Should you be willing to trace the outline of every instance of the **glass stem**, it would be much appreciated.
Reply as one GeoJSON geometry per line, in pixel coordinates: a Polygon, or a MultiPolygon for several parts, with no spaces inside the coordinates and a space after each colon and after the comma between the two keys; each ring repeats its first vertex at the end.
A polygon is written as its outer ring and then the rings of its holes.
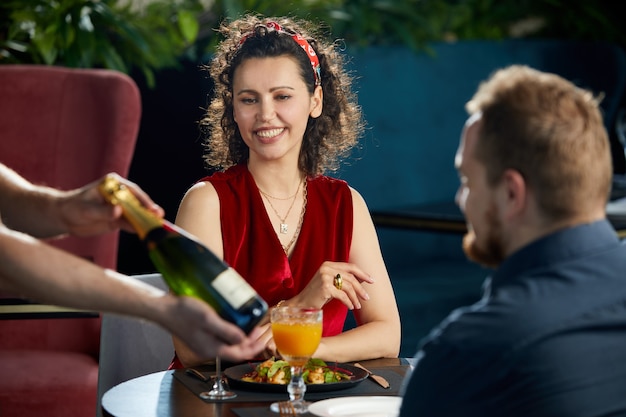
{"type": "Polygon", "coordinates": [[[306,385],[302,377],[303,366],[291,366],[291,377],[290,382],[287,388],[290,398],[294,405],[299,404],[304,402],[304,395],[306,391],[306,385]]]}
{"type": "Polygon", "coordinates": [[[221,374],[221,360],[219,356],[216,356],[215,366],[216,368],[216,388],[218,392],[222,392],[223,390],[221,374]]]}

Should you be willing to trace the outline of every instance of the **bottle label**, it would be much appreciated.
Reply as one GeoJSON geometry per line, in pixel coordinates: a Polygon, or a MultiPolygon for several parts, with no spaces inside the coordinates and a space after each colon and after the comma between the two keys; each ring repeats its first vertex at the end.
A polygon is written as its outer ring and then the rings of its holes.
{"type": "Polygon", "coordinates": [[[252,298],[256,297],[256,292],[231,266],[217,276],[211,283],[214,289],[221,294],[224,298],[233,308],[237,309],[241,308],[244,304],[252,298]]]}

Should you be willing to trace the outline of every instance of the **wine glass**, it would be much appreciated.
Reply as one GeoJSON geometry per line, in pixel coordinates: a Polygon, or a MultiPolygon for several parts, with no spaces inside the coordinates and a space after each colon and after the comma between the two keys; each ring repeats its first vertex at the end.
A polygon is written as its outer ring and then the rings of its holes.
{"type": "MultiPolygon", "coordinates": [[[[271,315],[271,325],[274,342],[280,355],[288,362],[291,368],[291,377],[287,389],[289,396],[289,400],[296,414],[306,413],[308,409],[308,403],[303,400],[306,389],[306,385],[302,377],[303,368],[318,347],[322,336],[322,310],[311,308],[289,307],[272,308],[271,315]]],[[[275,412],[280,412],[278,403],[273,403],[270,408],[275,412]]]]}
{"type": "Polygon", "coordinates": [[[222,382],[221,361],[220,357],[218,355],[215,360],[216,372],[216,379],[214,385],[210,391],[200,392],[199,397],[203,399],[216,400],[223,400],[235,398],[237,395],[236,393],[225,389],[222,382]]]}

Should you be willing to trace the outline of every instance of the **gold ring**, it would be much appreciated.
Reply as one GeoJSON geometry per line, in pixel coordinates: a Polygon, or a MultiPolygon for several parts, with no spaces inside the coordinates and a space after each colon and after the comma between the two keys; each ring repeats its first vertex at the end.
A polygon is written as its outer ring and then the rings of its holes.
{"type": "Polygon", "coordinates": [[[340,274],[337,274],[334,278],[333,283],[335,287],[339,290],[342,290],[342,278],[340,274]]]}

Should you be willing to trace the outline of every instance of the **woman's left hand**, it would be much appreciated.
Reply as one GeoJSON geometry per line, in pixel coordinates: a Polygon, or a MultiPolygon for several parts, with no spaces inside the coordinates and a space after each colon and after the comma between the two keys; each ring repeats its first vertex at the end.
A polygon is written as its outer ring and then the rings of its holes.
{"type": "Polygon", "coordinates": [[[361,300],[368,300],[369,296],[362,284],[362,282],[371,283],[375,282],[371,277],[354,264],[342,262],[334,262],[326,261],[320,267],[314,276],[303,290],[294,298],[290,305],[297,305],[305,307],[321,308],[332,299],[336,298],[346,305],[350,309],[361,309],[361,300]]]}

